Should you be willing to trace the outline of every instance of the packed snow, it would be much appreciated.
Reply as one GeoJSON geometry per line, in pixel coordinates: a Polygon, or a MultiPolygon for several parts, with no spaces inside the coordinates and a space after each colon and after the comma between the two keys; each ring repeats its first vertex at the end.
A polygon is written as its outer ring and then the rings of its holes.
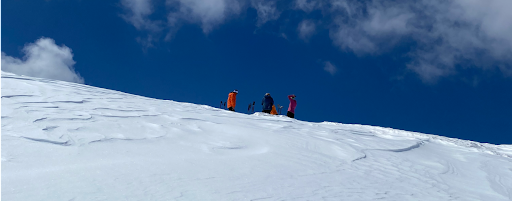
{"type": "Polygon", "coordinates": [[[494,145],[380,127],[325,122],[316,123],[258,113],[250,115],[232,112],[208,106],[153,99],[85,85],[16,75],[2,72],[1,88],[2,98],[1,108],[2,140],[1,153],[2,175],[2,199],[13,201],[48,200],[56,201],[127,200],[374,200],[402,201],[407,200],[458,200],[465,201],[478,200],[493,201],[512,200],[512,145],[494,145]]]}

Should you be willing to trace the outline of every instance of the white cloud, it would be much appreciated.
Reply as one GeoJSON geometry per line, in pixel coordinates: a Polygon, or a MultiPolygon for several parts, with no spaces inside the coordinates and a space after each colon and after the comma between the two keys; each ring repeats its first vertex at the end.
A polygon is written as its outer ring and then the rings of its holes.
{"type": "Polygon", "coordinates": [[[260,26],[269,21],[275,20],[279,18],[281,12],[276,7],[276,2],[265,0],[235,0],[165,0],[167,10],[166,23],[156,20],[151,20],[149,16],[154,15],[154,3],[150,0],[121,0],[121,4],[124,8],[126,12],[122,17],[139,30],[148,32],[148,36],[143,39],[138,39],[140,43],[148,47],[152,46],[152,42],[156,41],[160,32],[166,30],[166,40],[172,39],[179,28],[183,23],[197,24],[201,27],[204,33],[207,34],[228,20],[237,17],[250,6],[256,9],[258,17],[256,25],[260,26]]]}
{"type": "Polygon", "coordinates": [[[3,51],[1,57],[1,67],[3,71],[10,72],[21,75],[22,75],[67,81],[69,82],[84,83],[83,78],[76,72],[74,70],[73,66],[75,63],[71,49],[65,46],[57,46],[54,40],[49,38],[42,38],[33,43],[27,44],[23,49],[25,56],[21,59],[7,56],[3,51]]]}
{"type": "MultiPolygon", "coordinates": [[[[389,1],[371,0],[364,1],[354,0],[295,0],[288,4],[273,0],[166,0],[167,8],[166,26],[159,21],[150,20],[149,16],[153,14],[152,0],[121,0],[122,4],[129,12],[123,18],[138,29],[151,32],[139,42],[151,48],[152,42],[160,40],[158,34],[163,28],[167,33],[167,40],[171,39],[182,24],[187,23],[198,24],[206,35],[207,34],[230,19],[238,17],[249,7],[255,8],[258,16],[256,24],[259,27],[270,21],[277,20],[285,9],[301,10],[307,13],[321,11],[323,18],[321,23],[327,28],[334,45],[358,55],[378,55],[392,50],[406,41],[410,48],[406,55],[411,61],[406,65],[409,70],[416,73],[426,82],[435,82],[437,79],[457,73],[461,65],[467,68],[498,69],[505,75],[512,75],[512,11],[512,0],[462,0],[456,1],[434,0],[393,0],[389,1]]],[[[307,41],[319,28],[313,21],[303,20],[296,29],[300,39],[307,41]]]]}
{"type": "Polygon", "coordinates": [[[371,1],[366,4],[362,4],[359,2],[337,1],[332,8],[338,8],[334,10],[334,26],[330,30],[330,35],[334,43],[342,48],[354,51],[357,54],[378,53],[382,50],[395,45],[403,35],[409,34],[411,30],[408,29],[408,24],[415,14],[403,9],[408,5],[400,4],[394,5],[384,2],[375,2],[371,1]]]}
{"type": "Polygon", "coordinates": [[[324,62],[324,70],[326,71],[332,75],[334,75],[337,71],[337,67],[330,62],[328,61],[326,62],[324,62]]]}
{"type": "Polygon", "coordinates": [[[167,0],[166,3],[170,10],[167,18],[169,27],[175,28],[181,22],[196,23],[200,25],[204,33],[208,33],[214,29],[214,28],[223,23],[231,16],[237,16],[241,11],[244,3],[236,0],[167,0]]]}
{"type": "Polygon", "coordinates": [[[295,9],[303,10],[304,11],[308,13],[320,8],[321,8],[322,1],[310,0],[297,0],[293,3],[295,4],[295,9]]]}
{"type": "Polygon", "coordinates": [[[276,20],[278,19],[280,15],[280,11],[276,8],[276,2],[272,1],[258,0],[252,0],[251,3],[252,7],[256,9],[257,11],[258,18],[256,26],[261,26],[267,22],[269,21],[276,20]]]}
{"type": "Polygon", "coordinates": [[[315,33],[316,27],[315,23],[313,21],[309,20],[303,20],[300,24],[299,22],[298,29],[297,27],[299,33],[298,34],[299,38],[300,38],[305,41],[308,41],[311,36],[315,33]]]}
{"type": "Polygon", "coordinates": [[[512,1],[506,0],[499,0],[479,1],[475,0],[455,1],[432,0],[410,1],[378,1],[374,0],[364,3],[346,0],[332,1],[332,8],[331,13],[334,17],[334,26],[330,30],[330,36],[335,44],[343,49],[350,50],[359,55],[368,54],[379,54],[397,46],[401,41],[410,40],[416,42],[409,54],[411,61],[406,67],[416,73],[426,82],[433,82],[442,77],[457,73],[457,65],[462,64],[467,67],[477,67],[483,69],[489,69],[498,66],[505,75],[512,69],[512,42],[512,1]]]}
{"type": "Polygon", "coordinates": [[[121,0],[121,4],[126,8],[127,13],[122,15],[123,19],[132,24],[136,29],[141,30],[145,30],[153,32],[157,32],[162,30],[162,28],[159,21],[153,21],[148,18],[154,12],[151,0],[121,0]]]}
{"type": "Polygon", "coordinates": [[[145,52],[149,48],[154,46],[153,43],[158,36],[164,29],[162,21],[158,20],[152,20],[148,17],[153,14],[154,10],[151,0],[121,0],[121,5],[125,8],[126,13],[121,16],[124,20],[133,25],[137,30],[146,32],[147,36],[143,37],[137,37],[136,41],[142,45],[145,52]]]}

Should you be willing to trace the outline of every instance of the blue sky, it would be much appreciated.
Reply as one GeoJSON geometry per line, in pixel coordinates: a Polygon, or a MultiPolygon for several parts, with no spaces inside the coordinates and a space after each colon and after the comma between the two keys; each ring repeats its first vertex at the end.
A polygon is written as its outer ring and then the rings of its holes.
{"type": "MultiPolygon", "coordinates": [[[[381,126],[498,144],[512,144],[512,18],[510,1],[495,0],[485,3],[474,1],[457,2],[436,0],[432,1],[363,1],[341,0],[322,1],[308,0],[280,1],[254,0],[250,1],[218,0],[127,0],[106,1],[52,0],[27,3],[20,1],[4,1],[2,5],[2,70],[34,76],[65,80],[155,98],[218,106],[233,89],[239,89],[236,111],[246,112],[247,105],[253,101],[260,102],[265,93],[271,93],[277,104],[288,105],[287,95],[296,93],[298,102],[296,119],[319,122],[327,121],[381,126]]],[[[262,109],[257,103],[256,111],[262,109]]]]}

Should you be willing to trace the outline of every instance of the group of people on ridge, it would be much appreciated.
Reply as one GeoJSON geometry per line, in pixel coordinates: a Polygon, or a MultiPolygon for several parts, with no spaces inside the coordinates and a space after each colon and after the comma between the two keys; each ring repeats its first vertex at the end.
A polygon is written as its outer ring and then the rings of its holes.
{"type": "MultiPolygon", "coordinates": [[[[270,94],[271,93],[266,93],[262,100],[262,112],[277,115],[276,106],[274,105],[274,101],[270,94]]],[[[234,91],[229,93],[227,102],[227,106],[228,110],[233,111],[235,111],[236,101],[236,97],[239,91],[235,89],[234,91]]],[[[296,96],[294,95],[289,95],[288,98],[290,102],[287,114],[288,117],[293,118],[294,118],[295,109],[297,104],[296,99],[295,101],[296,96]]],[[[253,102],[253,106],[254,108],[254,104],[253,102]]]]}

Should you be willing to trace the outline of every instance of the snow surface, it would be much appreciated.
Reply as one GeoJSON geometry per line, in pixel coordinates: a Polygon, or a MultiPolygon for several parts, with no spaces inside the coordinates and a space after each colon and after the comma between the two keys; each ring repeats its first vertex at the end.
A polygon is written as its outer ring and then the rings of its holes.
{"type": "Polygon", "coordinates": [[[482,200],[489,201],[512,200],[512,145],[494,145],[380,127],[325,122],[315,123],[296,120],[281,116],[270,116],[260,113],[250,115],[231,112],[208,106],[153,99],[74,83],[21,76],[2,72],[2,111],[2,148],[1,152],[2,178],[1,190],[3,199],[12,201],[49,200],[55,201],[64,200],[267,200],[462,200],[482,200]]]}

